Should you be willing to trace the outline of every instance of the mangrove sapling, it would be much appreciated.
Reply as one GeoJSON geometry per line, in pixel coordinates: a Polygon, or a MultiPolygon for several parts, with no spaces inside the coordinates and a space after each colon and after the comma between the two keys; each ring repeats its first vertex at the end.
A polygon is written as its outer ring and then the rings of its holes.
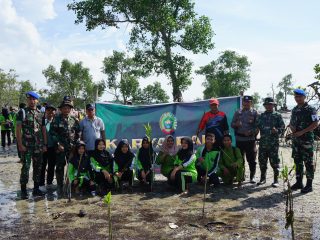
{"type": "Polygon", "coordinates": [[[284,192],[286,196],[286,204],[285,215],[286,223],[285,228],[288,229],[290,225],[291,229],[291,232],[292,240],[294,240],[294,213],[293,202],[293,198],[290,181],[290,179],[291,181],[293,176],[291,175],[294,170],[295,172],[295,165],[289,170],[288,166],[284,165],[283,162],[283,157],[281,152],[282,163],[283,169],[282,169],[280,177],[283,179],[284,185],[284,192]],[[287,186],[287,190],[286,188],[287,186]]]}
{"type": "Polygon", "coordinates": [[[205,216],[205,205],[206,197],[207,187],[208,171],[208,165],[206,168],[205,180],[204,187],[203,205],[202,214],[202,218],[206,217],[205,216]]]}
{"type": "Polygon", "coordinates": [[[109,236],[109,240],[112,240],[113,236],[112,238],[112,227],[111,212],[111,191],[106,195],[105,196],[103,202],[108,205],[108,220],[109,236]]]}
{"type": "Polygon", "coordinates": [[[148,174],[151,174],[150,187],[150,192],[154,191],[153,190],[154,173],[154,157],[152,152],[151,154],[152,140],[152,127],[149,122],[148,124],[144,125],[143,125],[145,129],[145,134],[148,139],[149,143],[149,159],[152,159],[152,164],[151,162],[152,167],[151,168],[151,172],[148,174]]]}

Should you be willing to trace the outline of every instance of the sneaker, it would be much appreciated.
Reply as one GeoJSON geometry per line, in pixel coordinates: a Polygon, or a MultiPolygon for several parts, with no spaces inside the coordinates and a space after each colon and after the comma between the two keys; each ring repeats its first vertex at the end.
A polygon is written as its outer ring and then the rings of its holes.
{"type": "Polygon", "coordinates": [[[254,178],[251,178],[249,182],[252,184],[255,184],[256,182],[254,178]]]}
{"type": "Polygon", "coordinates": [[[91,196],[94,197],[96,196],[96,191],[91,191],[91,196]]]}
{"type": "Polygon", "coordinates": [[[306,185],[305,187],[301,189],[301,193],[305,193],[303,194],[308,193],[313,191],[313,190],[312,186],[310,186],[306,185]]]}
{"type": "Polygon", "coordinates": [[[39,187],[39,190],[42,192],[46,192],[47,188],[46,190],[46,187],[43,185],[39,187]]]}

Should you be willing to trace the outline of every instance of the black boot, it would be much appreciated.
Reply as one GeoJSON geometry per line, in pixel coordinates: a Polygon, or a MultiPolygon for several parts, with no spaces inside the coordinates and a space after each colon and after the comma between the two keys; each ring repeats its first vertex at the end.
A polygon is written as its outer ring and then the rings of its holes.
{"type": "Polygon", "coordinates": [[[28,199],[28,195],[26,187],[26,184],[21,184],[21,199],[28,199]]]}
{"type": "Polygon", "coordinates": [[[250,183],[255,184],[256,183],[255,178],[255,171],[250,171],[250,183]]]}
{"type": "Polygon", "coordinates": [[[256,184],[258,185],[262,185],[266,183],[266,172],[263,172],[262,171],[260,181],[256,184]]]}
{"type": "Polygon", "coordinates": [[[307,183],[305,187],[302,189],[301,188],[301,193],[308,193],[313,191],[312,186],[312,181],[314,180],[310,179],[307,179],[307,183]]]}
{"type": "Polygon", "coordinates": [[[33,192],[32,191],[33,196],[42,196],[46,194],[39,189],[39,184],[38,183],[34,183],[34,187],[33,192]]]}
{"type": "Polygon", "coordinates": [[[304,188],[303,187],[302,178],[301,177],[297,177],[296,179],[296,183],[295,184],[291,186],[291,190],[294,191],[300,189],[304,188]]]}
{"type": "Polygon", "coordinates": [[[280,175],[276,172],[275,174],[274,172],[274,182],[272,183],[272,187],[276,187],[275,188],[279,187],[278,176],[280,175]]]}

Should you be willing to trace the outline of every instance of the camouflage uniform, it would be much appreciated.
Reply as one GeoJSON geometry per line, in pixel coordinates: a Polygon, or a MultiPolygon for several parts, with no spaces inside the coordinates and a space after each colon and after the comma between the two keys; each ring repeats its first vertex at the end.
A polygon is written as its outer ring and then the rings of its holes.
{"type": "Polygon", "coordinates": [[[266,111],[260,115],[257,120],[257,127],[260,131],[259,155],[259,162],[261,173],[261,178],[265,180],[266,173],[267,169],[268,158],[269,158],[270,164],[273,169],[275,177],[277,178],[279,174],[280,162],[278,151],[279,151],[279,136],[283,133],[285,126],[284,122],[280,113],[276,112],[270,112],[266,111]],[[272,133],[273,128],[277,129],[277,133],[272,133]]]}
{"type": "MultiPolygon", "coordinates": [[[[314,135],[313,131],[306,133],[299,137],[294,137],[292,143],[292,157],[294,160],[296,167],[296,175],[297,179],[303,178],[303,163],[305,164],[306,170],[306,175],[307,179],[313,179],[314,177],[313,149],[314,139],[314,135]]],[[[306,103],[302,106],[297,106],[292,109],[292,113],[290,123],[290,125],[296,129],[296,131],[300,131],[310,126],[313,122],[317,121],[317,114],[316,109],[306,103]]]]}
{"type": "Polygon", "coordinates": [[[20,110],[17,115],[17,119],[16,121],[17,125],[21,125],[22,129],[22,144],[26,147],[27,151],[25,152],[21,152],[22,170],[21,168],[20,184],[25,185],[28,183],[29,173],[31,162],[32,159],[33,163],[33,180],[37,185],[40,181],[41,170],[42,164],[42,151],[44,143],[42,128],[43,127],[42,122],[43,114],[37,109],[26,108],[20,110]]]}
{"type": "Polygon", "coordinates": [[[80,131],[79,122],[76,117],[70,115],[66,117],[62,116],[62,114],[58,114],[54,119],[51,125],[50,133],[55,144],[58,145],[58,144],[64,147],[64,152],[59,152],[57,147],[56,162],[56,175],[58,187],[63,187],[64,170],[65,164],[69,160],[70,154],[77,141],[80,139],[79,135],[80,131]]]}

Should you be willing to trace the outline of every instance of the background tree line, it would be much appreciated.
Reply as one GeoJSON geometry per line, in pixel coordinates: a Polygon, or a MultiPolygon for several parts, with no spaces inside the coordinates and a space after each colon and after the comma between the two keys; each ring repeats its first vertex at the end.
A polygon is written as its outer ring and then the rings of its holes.
{"type": "MultiPolygon", "coordinates": [[[[126,51],[131,55],[114,50],[112,55],[104,58],[102,70],[106,78],[102,80],[94,80],[88,68],[84,66],[82,62],[72,62],[67,59],[62,60],[60,67],[56,69],[52,64],[42,71],[49,88],[38,89],[44,100],[57,106],[65,94],[73,97],[76,105],[83,108],[86,103],[97,101],[106,92],[111,94],[116,102],[126,103],[131,100],[134,104],[144,104],[168,102],[170,98],[158,80],[142,88],[139,81],[144,78],[151,79],[160,75],[167,76],[172,87],[172,101],[183,101],[182,94],[192,83],[193,62],[188,58],[186,54],[207,54],[214,46],[213,40],[214,34],[209,18],[205,16],[199,16],[195,11],[195,1],[187,0],[174,0],[170,1],[162,0],[148,0],[140,1],[118,0],[111,1],[99,0],[73,0],[73,2],[67,5],[69,10],[74,12],[76,16],[75,24],[84,23],[88,32],[97,28],[118,28],[123,24],[132,26],[126,51]]],[[[230,50],[225,50],[215,59],[206,65],[194,70],[196,74],[204,77],[203,85],[204,87],[203,98],[234,96],[247,90],[250,86],[250,69],[251,63],[247,57],[230,50]]],[[[13,105],[21,101],[25,91],[35,89],[28,81],[18,81],[15,71],[11,70],[7,73],[1,72],[1,84],[3,93],[0,98],[1,104],[12,104],[5,102],[9,95],[13,105]],[[6,81],[6,79],[13,79],[13,81],[6,81]]],[[[287,96],[291,94],[293,86],[292,75],[288,73],[274,88],[273,84],[271,94],[281,108],[285,109],[287,105],[287,96]]],[[[254,93],[255,104],[260,104],[262,98],[258,93],[254,93]]],[[[315,68],[317,80],[319,77],[320,68],[318,64],[315,68]]],[[[313,84],[313,92],[320,86],[313,84]]]]}

